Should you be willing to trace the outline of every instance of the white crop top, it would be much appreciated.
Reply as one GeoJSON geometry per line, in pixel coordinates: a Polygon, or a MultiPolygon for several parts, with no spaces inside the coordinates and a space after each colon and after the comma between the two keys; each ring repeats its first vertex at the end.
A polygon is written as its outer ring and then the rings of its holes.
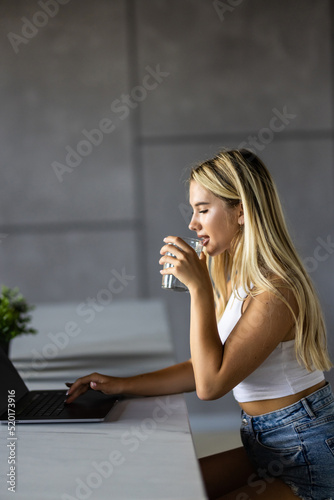
{"type": "MultiPolygon", "coordinates": [[[[235,399],[239,402],[245,402],[283,397],[289,395],[295,394],[324,380],[324,375],[322,371],[317,370],[310,372],[304,367],[300,366],[296,358],[294,347],[295,340],[281,342],[259,367],[234,388],[233,392],[235,399]]],[[[229,335],[241,317],[241,313],[243,301],[232,293],[222,317],[219,322],[218,327],[219,335],[222,342],[224,344],[229,335]]],[[[241,299],[245,299],[247,295],[245,291],[241,288],[237,291],[241,299]]]]}

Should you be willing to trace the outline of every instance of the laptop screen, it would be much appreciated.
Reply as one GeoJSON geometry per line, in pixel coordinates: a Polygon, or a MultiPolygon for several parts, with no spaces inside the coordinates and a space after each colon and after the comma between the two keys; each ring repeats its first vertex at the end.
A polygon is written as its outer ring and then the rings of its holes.
{"type": "Polygon", "coordinates": [[[0,346],[0,415],[8,408],[8,391],[15,391],[15,400],[17,401],[28,392],[28,390],[24,382],[5,353],[0,346]]]}

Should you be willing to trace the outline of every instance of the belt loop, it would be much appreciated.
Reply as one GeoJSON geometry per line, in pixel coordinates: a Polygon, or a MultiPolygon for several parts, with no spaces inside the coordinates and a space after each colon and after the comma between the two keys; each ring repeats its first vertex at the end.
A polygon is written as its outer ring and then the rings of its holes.
{"type": "Polygon", "coordinates": [[[254,418],[252,417],[251,416],[250,423],[253,433],[254,437],[255,436],[257,435],[257,431],[254,427],[254,418]]]}
{"type": "Polygon", "coordinates": [[[308,414],[310,418],[314,419],[316,416],[312,410],[307,400],[307,398],[303,398],[302,400],[301,398],[301,402],[304,408],[308,414]]]}
{"type": "Polygon", "coordinates": [[[245,427],[249,427],[249,430],[254,433],[254,435],[256,434],[253,424],[253,417],[249,415],[242,411],[242,426],[245,427]]]}
{"type": "Polygon", "coordinates": [[[243,426],[249,425],[248,424],[248,422],[247,415],[242,409],[241,413],[242,421],[243,426]]]}

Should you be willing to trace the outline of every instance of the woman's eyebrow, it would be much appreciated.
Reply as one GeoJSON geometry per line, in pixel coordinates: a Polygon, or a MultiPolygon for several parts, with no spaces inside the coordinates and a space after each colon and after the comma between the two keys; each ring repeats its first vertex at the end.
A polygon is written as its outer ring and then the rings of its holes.
{"type": "Polygon", "coordinates": [[[197,207],[201,205],[208,205],[211,203],[207,202],[199,202],[195,203],[194,207],[197,207]]]}

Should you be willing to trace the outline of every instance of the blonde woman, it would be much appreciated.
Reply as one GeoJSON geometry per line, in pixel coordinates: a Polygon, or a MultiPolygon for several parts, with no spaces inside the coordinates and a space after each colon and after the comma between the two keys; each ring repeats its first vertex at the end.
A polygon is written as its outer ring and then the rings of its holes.
{"type": "Polygon", "coordinates": [[[189,227],[202,239],[205,250],[200,257],[180,238],[172,236],[165,238],[160,263],[171,263],[175,267],[162,270],[161,274],[173,274],[189,287],[191,302],[190,342],[191,359],[159,371],[126,378],[109,377],[95,373],[79,379],[69,388],[68,403],[90,387],[108,394],[157,395],[193,391],[203,400],[216,400],[232,390],[242,412],[241,431],[243,447],[201,459],[201,469],[209,498],[232,500],[258,499],[279,500],[301,498],[305,500],[327,500],[334,497],[334,396],[322,373],[332,367],[327,351],[325,327],[320,306],[311,282],[295,250],[287,231],[278,196],[271,176],[259,158],[247,150],[224,150],[214,158],[193,168],[190,175],[189,192],[193,215],[189,227]],[[167,254],[171,242],[177,245],[173,250],[174,257],[167,254]]]}

